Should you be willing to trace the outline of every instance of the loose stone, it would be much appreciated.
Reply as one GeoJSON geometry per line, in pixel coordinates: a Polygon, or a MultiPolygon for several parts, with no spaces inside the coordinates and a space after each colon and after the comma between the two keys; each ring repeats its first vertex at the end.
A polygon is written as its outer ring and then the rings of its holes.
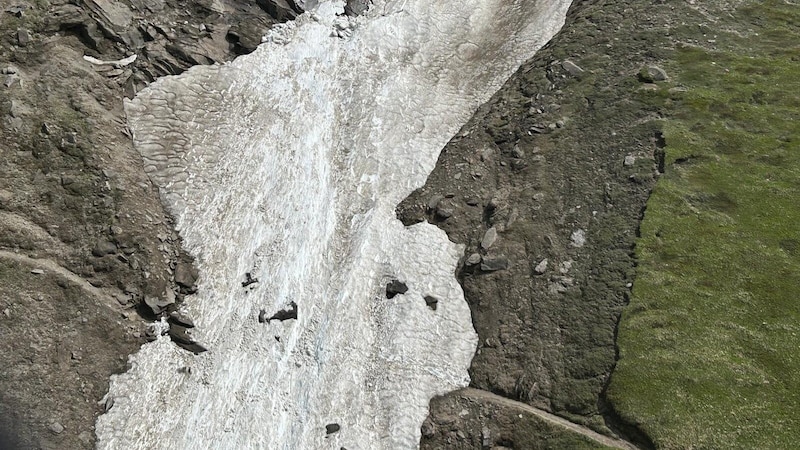
{"type": "Polygon", "coordinates": [[[540,262],[536,265],[534,269],[535,273],[540,274],[540,275],[545,273],[547,269],[548,263],[548,259],[546,258],[540,262]]]}
{"type": "Polygon", "coordinates": [[[472,266],[476,265],[480,263],[482,258],[480,254],[478,253],[473,253],[467,258],[466,263],[467,266],[472,266]]]}
{"type": "Polygon", "coordinates": [[[393,280],[387,284],[386,289],[386,296],[389,300],[393,298],[398,294],[403,294],[407,292],[408,288],[406,284],[398,280],[393,280]]]}
{"type": "Polygon", "coordinates": [[[435,297],[429,295],[424,297],[427,306],[431,309],[435,311],[437,308],[439,300],[435,297]]]}
{"type": "Polygon", "coordinates": [[[47,427],[53,432],[53,433],[58,434],[62,433],[64,431],[64,427],[58,422],[54,422],[47,427]]]}
{"type": "Polygon", "coordinates": [[[497,239],[497,229],[493,226],[486,231],[481,241],[481,248],[485,249],[489,249],[497,239]]]}
{"type": "Polygon", "coordinates": [[[483,258],[482,262],[480,267],[482,271],[486,272],[490,272],[508,269],[510,265],[507,257],[503,256],[496,256],[492,257],[487,257],[483,258]]]}
{"type": "Polygon", "coordinates": [[[569,60],[566,60],[561,63],[563,69],[565,70],[571,75],[576,77],[584,73],[583,69],[573,62],[569,60]]]}
{"type": "Polygon", "coordinates": [[[581,229],[579,229],[572,232],[571,236],[572,246],[580,248],[585,244],[586,240],[585,231],[581,229]]]}

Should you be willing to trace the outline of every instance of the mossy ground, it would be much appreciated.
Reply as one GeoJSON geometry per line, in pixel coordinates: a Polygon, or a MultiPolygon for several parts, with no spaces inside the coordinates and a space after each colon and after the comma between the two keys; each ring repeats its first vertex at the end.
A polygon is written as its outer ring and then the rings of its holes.
{"type": "MultiPolygon", "coordinates": [[[[667,106],[668,118],[664,123],[666,169],[649,199],[636,250],[639,263],[632,299],[621,320],[618,342],[621,355],[607,395],[623,418],[640,426],[660,448],[796,448],[800,431],[800,351],[800,305],[796,296],[800,281],[800,15],[800,7],[789,2],[771,0],[738,6],[702,30],[705,40],[698,45],[677,46],[667,67],[673,82],[646,96],[667,106]]],[[[674,33],[689,32],[689,26],[675,28],[674,33]]]]}

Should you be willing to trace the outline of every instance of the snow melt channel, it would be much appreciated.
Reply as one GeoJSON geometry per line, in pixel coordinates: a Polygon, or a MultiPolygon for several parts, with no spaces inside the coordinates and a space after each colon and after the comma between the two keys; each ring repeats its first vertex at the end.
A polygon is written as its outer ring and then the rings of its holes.
{"type": "Polygon", "coordinates": [[[130,371],[112,378],[109,394],[114,406],[97,421],[98,449],[396,449],[417,448],[430,397],[468,385],[467,371],[477,340],[454,269],[462,250],[433,225],[421,224],[406,228],[393,216],[396,204],[425,182],[443,146],[524,60],[529,58],[562,26],[569,0],[407,0],[375,4],[364,18],[342,18],[343,2],[331,0],[271,33],[267,44],[225,66],[195,67],[183,75],[159,80],[126,105],[130,126],[149,173],[176,219],[187,250],[196,256],[200,274],[199,293],[185,303],[197,326],[194,336],[210,350],[196,357],[161,337],[131,357],[130,371]],[[298,319],[259,324],[259,311],[276,312],[292,302],[298,305],[298,319]],[[390,300],[384,296],[385,284],[394,277],[407,283],[409,291],[390,300]],[[261,280],[253,291],[241,287],[246,271],[261,280]],[[426,307],[427,294],[439,298],[437,310],[426,307]],[[341,430],[326,436],[326,424],[339,423],[341,430]]]}

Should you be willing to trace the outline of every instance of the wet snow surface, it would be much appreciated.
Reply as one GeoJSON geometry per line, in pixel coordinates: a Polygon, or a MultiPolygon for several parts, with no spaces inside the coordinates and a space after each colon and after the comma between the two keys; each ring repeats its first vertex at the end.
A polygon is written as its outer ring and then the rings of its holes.
{"type": "Polygon", "coordinates": [[[197,356],[178,348],[165,337],[146,345],[132,358],[129,372],[113,377],[109,394],[114,406],[97,420],[98,449],[416,449],[430,397],[468,385],[468,367],[477,342],[468,307],[453,272],[463,249],[450,242],[443,231],[425,223],[406,228],[394,216],[395,205],[426,180],[443,146],[519,65],[549,39],[562,24],[569,1],[463,1],[409,0],[376,4],[364,18],[341,18],[342,2],[330,1],[271,33],[260,49],[225,66],[196,67],[180,76],[160,79],[126,105],[130,126],[149,173],[176,219],[187,249],[196,256],[201,278],[197,295],[186,300],[186,309],[197,325],[193,336],[210,350],[197,356]],[[299,318],[259,323],[259,313],[286,310],[295,301],[299,318]],[[384,286],[395,278],[407,284],[408,291],[387,300],[384,286]],[[243,288],[246,272],[259,279],[259,283],[243,288]],[[435,311],[426,305],[426,295],[439,299],[435,311]],[[339,431],[326,435],[326,424],[339,424],[339,431]]]}

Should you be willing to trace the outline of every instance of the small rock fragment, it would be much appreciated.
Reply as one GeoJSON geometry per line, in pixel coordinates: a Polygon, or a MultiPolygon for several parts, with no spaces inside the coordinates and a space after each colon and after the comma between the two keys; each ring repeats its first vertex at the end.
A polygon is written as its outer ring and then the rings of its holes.
{"type": "Polygon", "coordinates": [[[154,314],[158,315],[166,309],[170,305],[174,304],[176,298],[174,293],[171,289],[167,289],[162,296],[153,296],[149,295],[144,297],[145,304],[150,307],[154,314]]]}
{"type": "Polygon", "coordinates": [[[268,322],[266,310],[262,309],[261,309],[258,316],[258,322],[260,323],[264,323],[268,322]]]}
{"type": "Polygon", "coordinates": [[[403,294],[407,292],[408,288],[406,284],[398,280],[393,280],[386,285],[386,296],[389,300],[393,298],[398,294],[403,294]]]}
{"type": "Polygon", "coordinates": [[[476,265],[480,263],[482,258],[480,254],[478,253],[473,253],[467,258],[466,263],[467,266],[472,266],[476,265]]]}
{"type": "Polygon", "coordinates": [[[545,258],[535,266],[534,270],[536,274],[543,274],[546,272],[548,264],[548,260],[549,259],[545,258]]]}
{"type": "Polygon", "coordinates": [[[571,75],[576,77],[584,73],[583,69],[573,62],[569,60],[566,60],[561,63],[563,69],[567,71],[571,75]]]}
{"type": "Polygon", "coordinates": [[[181,261],[176,264],[174,275],[175,282],[184,290],[189,293],[194,293],[196,290],[196,283],[199,275],[196,269],[189,263],[181,261]]]}
{"type": "Polygon", "coordinates": [[[495,256],[491,257],[483,257],[480,267],[482,271],[486,272],[490,272],[508,269],[510,265],[507,257],[503,256],[495,256]]]}
{"type": "Polygon", "coordinates": [[[436,297],[428,295],[424,297],[427,306],[431,309],[435,311],[437,308],[439,300],[436,297]]]}
{"type": "Polygon", "coordinates": [[[54,422],[49,425],[49,430],[56,434],[60,434],[64,431],[64,427],[58,422],[54,422]]]}
{"type": "Polygon", "coordinates": [[[667,74],[665,70],[657,66],[648,66],[641,69],[638,74],[639,79],[644,82],[651,83],[659,81],[666,81],[668,78],[667,74]]]}
{"type": "Polygon", "coordinates": [[[497,239],[497,232],[496,228],[492,225],[485,233],[482,239],[480,244],[481,248],[485,249],[489,249],[497,239]]]}
{"type": "Polygon", "coordinates": [[[336,423],[326,424],[326,434],[332,434],[338,432],[341,428],[339,424],[336,423]]]}
{"type": "Polygon", "coordinates": [[[80,441],[88,446],[92,443],[93,437],[92,433],[91,433],[87,431],[83,431],[77,436],[80,441]]]}
{"type": "Polygon", "coordinates": [[[30,41],[30,35],[27,29],[18,29],[17,32],[17,41],[20,46],[26,46],[30,41]]]}
{"type": "Polygon", "coordinates": [[[245,281],[242,282],[242,287],[246,287],[252,284],[257,283],[258,283],[258,278],[253,277],[251,273],[247,272],[245,275],[245,281]]]}
{"type": "Polygon", "coordinates": [[[37,268],[36,269],[32,269],[31,272],[33,274],[39,275],[44,274],[44,270],[37,268]]]}
{"type": "Polygon", "coordinates": [[[2,189],[0,189],[0,206],[5,206],[9,204],[13,198],[13,193],[9,191],[2,189]]]}
{"type": "Polygon", "coordinates": [[[625,156],[623,164],[625,166],[632,166],[634,165],[636,160],[635,156],[631,155],[626,155],[628,156],[625,156]]]}
{"type": "Polygon", "coordinates": [[[580,248],[585,244],[586,240],[585,231],[581,229],[579,229],[572,232],[571,236],[572,246],[580,248]]]}
{"type": "Polygon", "coordinates": [[[441,207],[437,207],[435,213],[436,217],[442,220],[449,218],[453,215],[454,211],[453,210],[449,208],[445,208],[440,206],[441,207]]]}
{"type": "Polygon", "coordinates": [[[427,205],[429,211],[435,211],[440,202],[444,199],[444,195],[438,195],[438,194],[431,197],[428,202],[427,205]]]}
{"type": "Polygon", "coordinates": [[[106,255],[116,253],[117,248],[115,244],[107,240],[103,240],[98,242],[92,250],[92,255],[96,257],[102,257],[106,255]]]}

